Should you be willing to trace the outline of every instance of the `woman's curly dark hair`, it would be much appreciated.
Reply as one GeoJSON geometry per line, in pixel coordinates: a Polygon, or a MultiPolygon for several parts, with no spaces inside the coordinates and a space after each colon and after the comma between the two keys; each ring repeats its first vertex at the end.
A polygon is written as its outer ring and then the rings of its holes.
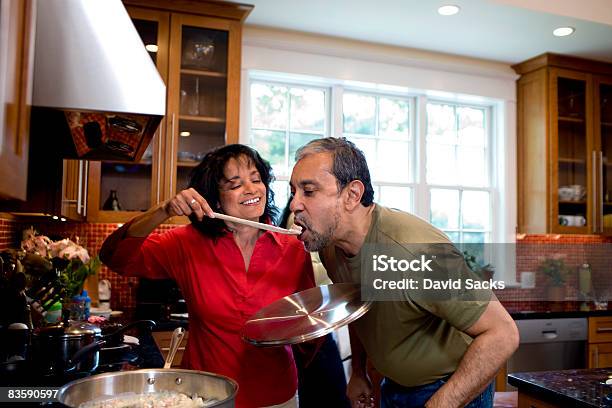
{"type": "MultiPolygon", "coordinates": [[[[224,178],[224,167],[231,158],[237,159],[242,156],[246,157],[249,162],[253,164],[259,173],[266,188],[266,204],[264,212],[260,218],[259,222],[273,222],[277,219],[279,211],[274,202],[274,193],[269,185],[275,180],[269,163],[261,157],[257,151],[248,146],[240,144],[230,144],[209,151],[198,166],[194,168],[190,175],[189,188],[193,188],[204,197],[211,207],[215,210],[220,200],[219,188],[221,182],[224,178]]],[[[225,223],[221,220],[204,217],[202,221],[198,220],[194,213],[189,216],[193,226],[206,235],[213,238],[221,237],[227,230],[225,223]]]]}

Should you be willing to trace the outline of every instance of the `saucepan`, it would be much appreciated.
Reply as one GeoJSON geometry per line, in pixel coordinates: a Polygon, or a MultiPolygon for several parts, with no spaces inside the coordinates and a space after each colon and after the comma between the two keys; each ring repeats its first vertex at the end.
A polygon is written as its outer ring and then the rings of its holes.
{"type": "Polygon", "coordinates": [[[97,368],[99,360],[99,349],[108,342],[112,342],[121,337],[125,331],[135,327],[153,327],[155,323],[149,320],[141,320],[122,327],[110,334],[102,335],[101,330],[98,326],[84,322],[72,322],[68,324],[60,324],[39,329],[33,333],[32,339],[31,360],[44,375],[62,375],[67,372],[75,371],[82,372],[91,372],[97,368]]]}
{"type": "Polygon", "coordinates": [[[227,408],[233,408],[238,386],[236,382],[230,378],[209,372],[169,368],[180,343],[180,339],[184,333],[184,329],[179,328],[174,332],[167,361],[163,369],[149,369],[101,374],[78,380],[69,383],[60,388],[57,397],[59,402],[70,407],[95,407],[98,402],[120,401],[125,402],[155,396],[160,396],[178,393],[183,394],[193,399],[201,398],[204,407],[227,408]]]}

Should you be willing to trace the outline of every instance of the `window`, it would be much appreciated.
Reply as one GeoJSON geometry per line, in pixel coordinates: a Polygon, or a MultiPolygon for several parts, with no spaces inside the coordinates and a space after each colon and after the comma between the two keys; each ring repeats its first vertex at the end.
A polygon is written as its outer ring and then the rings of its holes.
{"type": "Polygon", "coordinates": [[[288,182],[297,149],[311,140],[328,136],[327,96],[328,90],[324,88],[298,86],[276,83],[252,82],[250,88],[250,108],[251,112],[250,143],[266,160],[270,161],[277,179],[272,186],[275,196],[276,205],[282,210],[286,204],[289,196],[289,189],[288,182]]]}
{"type": "Polygon", "coordinates": [[[375,194],[375,201],[387,206],[407,211],[413,211],[412,199],[414,166],[413,153],[413,140],[411,128],[411,99],[344,91],[342,98],[342,135],[356,144],[365,154],[370,171],[375,194]]]}
{"type": "Polygon", "coordinates": [[[429,218],[431,223],[442,230],[455,242],[478,244],[491,241],[491,196],[489,166],[489,139],[486,125],[487,109],[455,104],[428,102],[426,106],[427,123],[426,138],[426,183],[429,194],[429,218]]]}
{"type": "Polygon", "coordinates": [[[273,166],[277,180],[273,186],[277,198],[276,203],[282,208],[288,199],[288,181],[297,149],[312,139],[333,135],[337,137],[343,136],[352,141],[364,152],[370,169],[376,202],[416,214],[426,219],[446,233],[453,242],[475,244],[482,249],[482,243],[493,241],[494,235],[492,196],[494,192],[491,171],[491,107],[431,100],[423,95],[407,95],[368,91],[330,83],[327,87],[259,80],[252,80],[250,84],[250,142],[273,166]],[[421,126],[417,126],[417,118],[422,118],[421,126]]]}

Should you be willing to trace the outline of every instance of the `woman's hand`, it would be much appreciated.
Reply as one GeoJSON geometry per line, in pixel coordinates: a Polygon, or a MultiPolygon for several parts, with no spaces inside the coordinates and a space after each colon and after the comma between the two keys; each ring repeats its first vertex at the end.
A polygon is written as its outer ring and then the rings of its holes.
{"type": "Polygon", "coordinates": [[[188,216],[195,212],[197,219],[201,221],[206,216],[214,219],[213,211],[206,200],[193,188],[189,188],[180,192],[174,197],[164,204],[164,209],[169,217],[176,216],[188,216]]]}
{"type": "Polygon", "coordinates": [[[366,374],[360,375],[353,373],[350,378],[347,387],[347,395],[351,402],[352,408],[369,408],[374,406],[372,383],[366,374]]]}

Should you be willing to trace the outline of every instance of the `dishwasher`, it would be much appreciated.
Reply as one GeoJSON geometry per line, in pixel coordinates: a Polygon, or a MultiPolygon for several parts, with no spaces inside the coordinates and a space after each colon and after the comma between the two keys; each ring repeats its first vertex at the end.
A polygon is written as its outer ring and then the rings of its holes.
{"type": "MultiPolygon", "coordinates": [[[[586,368],[586,349],[588,330],[588,323],[587,318],[552,318],[548,319],[523,319],[515,321],[520,334],[520,340],[518,349],[508,361],[507,368],[508,373],[586,368]]],[[[515,388],[507,384],[508,390],[514,390],[515,388]]]]}

